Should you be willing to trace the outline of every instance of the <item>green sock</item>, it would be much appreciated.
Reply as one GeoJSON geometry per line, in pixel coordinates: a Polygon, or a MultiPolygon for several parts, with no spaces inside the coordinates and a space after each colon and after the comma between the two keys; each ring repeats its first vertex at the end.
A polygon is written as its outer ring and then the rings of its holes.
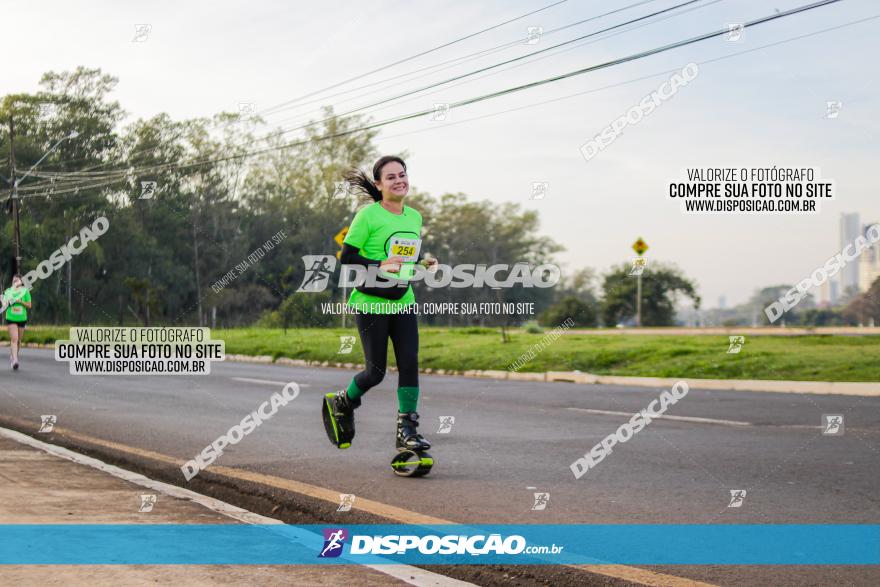
{"type": "Polygon", "coordinates": [[[364,395],[365,391],[361,390],[355,382],[353,378],[347,389],[346,395],[350,399],[357,399],[364,395]]]}
{"type": "Polygon", "coordinates": [[[419,387],[398,387],[397,393],[399,405],[399,411],[404,413],[409,412],[415,412],[417,408],[419,393],[419,387]]]}

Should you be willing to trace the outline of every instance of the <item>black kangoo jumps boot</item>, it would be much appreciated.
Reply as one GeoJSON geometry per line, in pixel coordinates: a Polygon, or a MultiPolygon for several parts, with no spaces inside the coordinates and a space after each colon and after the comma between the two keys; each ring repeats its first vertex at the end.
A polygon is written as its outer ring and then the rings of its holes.
{"type": "Polygon", "coordinates": [[[399,451],[407,450],[418,451],[425,451],[431,448],[430,443],[417,432],[418,422],[419,417],[417,412],[408,412],[406,413],[398,412],[397,425],[397,433],[396,446],[399,451]]]}
{"type": "Polygon", "coordinates": [[[322,414],[325,430],[330,441],[336,446],[341,449],[349,448],[355,435],[354,416],[354,411],[361,403],[360,399],[353,400],[348,397],[345,389],[334,393],[329,393],[324,396],[322,403],[322,414]]]}

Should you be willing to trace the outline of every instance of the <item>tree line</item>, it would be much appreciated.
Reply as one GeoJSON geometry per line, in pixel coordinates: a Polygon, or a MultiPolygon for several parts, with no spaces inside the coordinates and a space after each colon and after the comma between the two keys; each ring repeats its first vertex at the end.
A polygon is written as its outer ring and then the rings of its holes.
{"type": "MultiPolygon", "coordinates": [[[[242,326],[337,326],[342,317],[321,314],[321,302],[342,300],[343,291],[334,284],[321,294],[296,293],[306,273],[302,255],[334,254],[339,248],[333,237],[348,224],[364,201],[340,188],[343,172],[353,166],[369,168],[377,157],[376,130],[355,131],[367,120],[360,116],[336,117],[328,107],[320,120],[309,125],[301,141],[279,133],[257,134],[259,120],[230,113],[178,121],[165,113],[131,122],[112,94],[118,79],[99,70],[81,67],[71,72],[44,73],[38,93],[4,95],[0,101],[0,162],[6,214],[0,215],[0,285],[7,287],[14,269],[14,219],[11,186],[13,159],[18,179],[57,143],[52,151],[18,188],[22,274],[31,270],[98,217],[108,218],[109,229],[45,279],[38,281],[32,291],[35,323],[242,326]],[[58,142],[74,129],[78,136],[58,142]]],[[[423,248],[446,264],[551,263],[563,247],[540,233],[539,215],[514,203],[499,204],[458,194],[431,195],[412,188],[408,203],[422,212],[425,229],[423,248]]],[[[570,315],[580,327],[627,322],[634,314],[635,281],[624,264],[599,279],[589,268],[566,273],[556,288],[417,288],[417,299],[426,302],[532,302],[545,324],[558,324],[570,315]]],[[[685,295],[699,305],[695,285],[672,266],[649,267],[643,282],[643,325],[673,324],[676,300],[685,295]]],[[[519,324],[532,316],[443,316],[426,316],[424,322],[449,326],[519,324]]]]}

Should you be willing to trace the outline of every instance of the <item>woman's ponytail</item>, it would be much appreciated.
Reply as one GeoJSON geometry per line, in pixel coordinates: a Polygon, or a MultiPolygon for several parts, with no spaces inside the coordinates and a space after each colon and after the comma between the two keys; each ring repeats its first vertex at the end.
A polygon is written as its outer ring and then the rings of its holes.
{"type": "Polygon", "coordinates": [[[373,181],[371,181],[365,172],[359,169],[351,169],[344,174],[344,180],[348,183],[350,191],[353,193],[368,197],[377,202],[382,200],[382,194],[373,181]]]}

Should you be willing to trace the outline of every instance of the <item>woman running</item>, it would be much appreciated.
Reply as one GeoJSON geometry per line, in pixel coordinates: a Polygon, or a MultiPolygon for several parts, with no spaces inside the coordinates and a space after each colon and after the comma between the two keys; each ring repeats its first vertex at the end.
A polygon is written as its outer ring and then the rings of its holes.
{"type": "Polygon", "coordinates": [[[365,356],[365,369],[354,376],[347,389],[328,394],[324,399],[324,424],[331,441],[340,448],[348,448],[355,434],[353,410],[361,405],[361,398],[368,390],[381,382],[386,372],[388,340],[392,341],[399,374],[396,446],[398,450],[425,451],[431,446],[418,432],[418,328],[416,315],[406,309],[416,302],[409,280],[412,276],[417,262],[430,269],[437,267],[437,258],[420,260],[422,218],[420,213],[403,203],[409,189],[405,163],[400,157],[384,156],[374,164],[371,180],[362,170],[351,170],[344,177],[354,190],[370,197],[375,202],[358,211],[344,240],[340,261],[344,265],[360,265],[379,275],[376,280],[392,287],[372,287],[368,284],[356,287],[347,302],[357,311],[355,318],[365,356]]]}
{"type": "Polygon", "coordinates": [[[30,291],[24,287],[21,275],[15,274],[12,279],[12,286],[3,292],[2,301],[2,307],[5,308],[5,313],[10,341],[11,354],[10,359],[12,369],[16,371],[19,367],[18,356],[27,320],[27,312],[32,306],[30,291]]]}

